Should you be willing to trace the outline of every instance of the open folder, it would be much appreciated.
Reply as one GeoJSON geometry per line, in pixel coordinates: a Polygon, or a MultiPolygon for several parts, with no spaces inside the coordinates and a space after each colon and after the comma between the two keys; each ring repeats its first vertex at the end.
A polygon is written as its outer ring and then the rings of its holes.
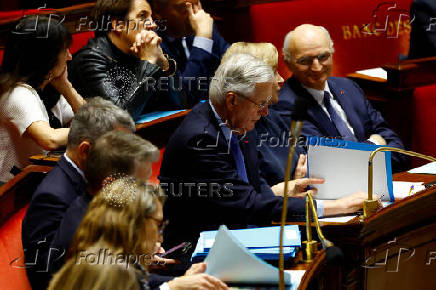
{"type": "MultiPolygon", "coordinates": [[[[318,192],[315,196],[316,199],[337,199],[359,191],[367,192],[368,188],[368,161],[371,152],[382,146],[328,138],[310,137],[308,142],[309,146],[308,151],[308,176],[315,178],[325,178],[325,184],[316,185],[318,192]]],[[[373,161],[373,192],[381,197],[382,201],[394,201],[391,164],[391,152],[381,152],[377,153],[373,161]]]]}
{"type": "MultiPolygon", "coordinates": [[[[206,273],[216,277],[227,283],[235,284],[254,285],[277,285],[279,281],[279,276],[278,269],[258,258],[247,250],[223,224],[216,235],[214,243],[210,250],[205,262],[207,266],[206,273]]],[[[291,285],[291,273],[285,271],[285,285],[291,285]]]]}

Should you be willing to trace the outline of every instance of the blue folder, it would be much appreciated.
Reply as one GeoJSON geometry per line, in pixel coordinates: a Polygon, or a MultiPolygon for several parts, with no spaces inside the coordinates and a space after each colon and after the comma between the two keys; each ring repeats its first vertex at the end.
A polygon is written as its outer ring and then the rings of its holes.
{"type": "MultiPolygon", "coordinates": [[[[274,227],[268,227],[232,230],[230,231],[240,243],[244,246],[251,252],[260,258],[267,260],[274,260],[278,259],[279,249],[279,239],[280,229],[279,225],[274,227]]],[[[285,227],[284,242],[284,252],[285,258],[290,258],[295,256],[296,248],[301,246],[301,235],[297,225],[289,225],[285,227]]],[[[218,231],[203,231],[200,235],[196,248],[192,257],[194,263],[206,257],[215,240],[215,237],[218,231]]]]}
{"type": "Polygon", "coordinates": [[[141,115],[136,121],[136,124],[139,124],[153,121],[157,119],[169,116],[187,110],[177,110],[173,111],[156,111],[141,115]]]}
{"type": "MultiPolygon", "coordinates": [[[[338,139],[322,137],[314,136],[307,136],[306,144],[314,146],[324,146],[355,150],[368,151],[373,151],[380,147],[386,147],[386,146],[364,143],[338,139]]],[[[385,159],[387,179],[387,184],[390,202],[394,202],[395,200],[393,192],[392,172],[391,157],[391,152],[382,152],[382,154],[385,154],[385,159]]],[[[309,176],[309,171],[307,172],[308,176],[309,176]]],[[[308,165],[308,171],[309,169],[309,163],[308,165]]]]}

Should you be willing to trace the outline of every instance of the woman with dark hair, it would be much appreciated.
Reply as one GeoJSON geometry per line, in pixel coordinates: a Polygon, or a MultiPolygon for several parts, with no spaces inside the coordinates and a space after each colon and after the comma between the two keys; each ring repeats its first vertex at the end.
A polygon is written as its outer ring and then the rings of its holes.
{"type": "Polygon", "coordinates": [[[42,154],[44,150],[54,150],[66,145],[69,129],[64,127],[70,122],[74,114],[85,101],[75,90],[67,78],[67,61],[72,59],[68,48],[72,41],[71,35],[65,26],[54,19],[43,16],[30,16],[21,19],[14,29],[9,33],[0,72],[0,182],[5,182],[13,177],[10,171],[14,166],[21,168],[27,165],[29,156],[33,155],[42,154]]]}

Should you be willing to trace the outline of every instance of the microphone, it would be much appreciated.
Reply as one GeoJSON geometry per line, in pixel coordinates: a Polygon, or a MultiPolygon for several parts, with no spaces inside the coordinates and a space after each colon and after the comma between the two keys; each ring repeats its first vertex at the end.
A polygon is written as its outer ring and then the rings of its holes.
{"type": "Polygon", "coordinates": [[[289,183],[292,161],[295,149],[296,144],[301,133],[303,122],[305,118],[307,110],[308,104],[307,100],[303,98],[297,98],[291,111],[291,118],[292,118],[289,137],[295,138],[290,147],[288,156],[284,178],[285,178],[284,185],[284,194],[280,228],[279,261],[279,290],[285,290],[284,273],[284,256],[283,251],[284,233],[284,229],[286,221],[287,213],[288,196],[287,194],[289,187],[289,183]]]}
{"type": "Polygon", "coordinates": [[[426,155],[418,153],[413,151],[409,151],[402,149],[391,147],[380,147],[370,153],[368,164],[368,199],[364,201],[363,207],[364,213],[364,219],[370,216],[376,212],[378,207],[378,203],[376,199],[373,199],[373,160],[376,154],[376,153],[385,151],[396,152],[410,156],[419,158],[434,162],[436,162],[436,158],[426,155]]]}

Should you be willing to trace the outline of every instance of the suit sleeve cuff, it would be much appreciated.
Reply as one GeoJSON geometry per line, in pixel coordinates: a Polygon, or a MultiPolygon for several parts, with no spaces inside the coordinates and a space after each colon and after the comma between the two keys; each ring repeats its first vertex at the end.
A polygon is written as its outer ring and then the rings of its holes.
{"type": "Polygon", "coordinates": [[[211,54],[212,53],[213,41],[214,40],[202,37],[199,37],[195,36],[193,42],[193,47],[201,48],[202,49],[211,54]]]}
{"type": "Polygon", "coordinates": [[[170,290],[168,282],[163,283],[162,285],[160,285],[159,289],[162,290],[170,290]]]}
{"type": "Polygon", "coordinates": [[[324,201],[322,200],[318,200],[316,201],[317,213],[318,217],[323,217],[324,215],[324,201]]]}

